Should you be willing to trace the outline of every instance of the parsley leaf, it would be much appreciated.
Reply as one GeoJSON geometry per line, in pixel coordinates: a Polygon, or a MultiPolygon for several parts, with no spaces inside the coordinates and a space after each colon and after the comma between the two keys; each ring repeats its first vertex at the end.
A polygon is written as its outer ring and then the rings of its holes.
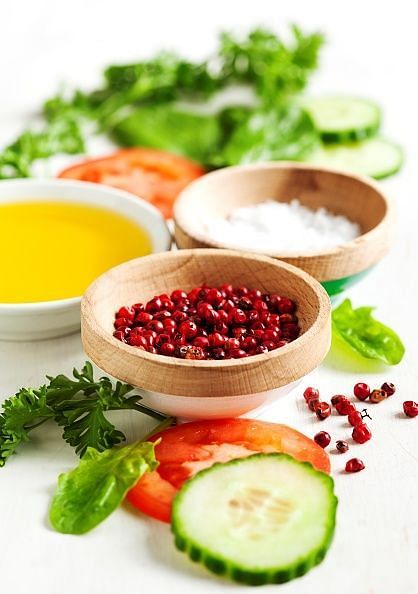
{"type": "Polygon", "coordinates": [[[0,467],[4,465],[9,457],[14,453],[17,448],[21,443],[29,440],[28,432],[54,416],[54,411],[47,405],[47,386],[42,386],[38,390],[22,388],[16,395],[6,400],[3,404],[3,410],[0,416],[0,467]]]}
{"type": "Polygon", "coordinates": [[[48,377],[49,383],[37,389],[23,388],[14,396],[5,401],[0,416],[0,467],[4,465],[8,459],[22,443],[29,440],[29,432],[52,418],[63,428],[63,438],[73,447],[79,455],[83,456],[88,447],[93,447],[100,452],[120,443],[126,439],[124,434],[116,428],[105,416],[105,411],[129,409],[139,411],[162,421],[165,416],[144,406],[139,403],[140,395],[127,395],[133,390],[132,386],[118,382],[114,385],[108,377],[102,377],[95,381],[91,363],[87,361],[81,371],[73,370],[74,379],[61,374],[55,377],[48,377]]]}

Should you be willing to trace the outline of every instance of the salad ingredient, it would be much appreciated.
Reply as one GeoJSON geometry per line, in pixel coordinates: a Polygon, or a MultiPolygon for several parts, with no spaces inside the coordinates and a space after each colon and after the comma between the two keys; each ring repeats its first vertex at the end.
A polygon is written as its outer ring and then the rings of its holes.
{"type": "Polygon", "coordinates": [[[38,159],[44,159],[59,153],[76,154],[85,152],[85,143],[82,131],[74,111],[71,107],[57,117],[48,117],[44,126],[40,131],[26,130],[12,143],[6,147],[0,155],[0,179],[30,177],[32,163],[38,159]]]}
{"type": "Polygon", "coordinates": [[[212,115],[205,115],[188,111],[171,105],[162,104],[142,107],[136,109],[129,115],[117,123],[112,131],[112,135],[118,143],[124,146],[145,146],[166,151],[193,159],[201,163],[210,164],[212,156],[217,151],[221,141],[221,130],[218,118],[212,115]]]}
{"type": "Polygon", "coordinates": [[[344,216],[334,214],[324,208],[313,210],[303,205],[296,198],[288,202],[280,202],[273,200],[269,200],[232,210],[226,218],[214,218],[203,223],[205,233],[210,239],[232,247],[248,249],[249,245],[253,251],[296,253],[329,249],[350,241],[359,236],[361,232],[359,225],[351,221],[344,216]]]}
{"type": "Polygon", "coordinates": [[[374,135],[379,129],[381,121],[381,112],[379,107],[374,102],[359,98],[355,98],[344,96],[326,96],[324,97],[315,97],[309,98],[303,101],[303,105],[310,115],[321,135],[322,139],[326,142],[358,141],[374,135]]]}
{"type": "Polygon", "coordinates": [[[313,412],[315,412],[317,406],[321,401],[318,399],[313,398],[308,401],[308,408],[313,412]]]}
{"type": "Polygon", "coordinates": [[[331,414],[331,405],[325,402],[319,402],[315,407],[314,411],[319,420],[324,420],[330,416],[331,414]]]}
{"type": "Polygon", "coordinates": [[[285,454],[258,454],[244,459],[234,460],[224,464],[217,464],[201,472],[185,484],[175,499],[173,509],[172,528],[177,548],[185,552],[194,561],[200,562],[213,572],[250,585],[286,582],[307,572],[323,559],[331,543],[334,530],[337,499],[333,491],[333,481],[331,477],[314,469],[310,464],[300,462],[285,454]]]}
{"type": "Polygon", "coordinates": [[[354,386],[354,394],[358,400],[363,401],[367,400],[370,394],[370,388],[366,383],[360,382],[354,386]]]}
{"type": "Polygon", "coordinates": [[[225,145],[220,152],[218,159],[214,159],[214,164],[219,166],[250,163],[260,161],[289,160],[302,161],[320,147],[318,134],[308,114],[296,104],[290,104],[280,108],[255,110],[237,124],[225,145]]]}
{"type": "Polygon", "coordinates": [[[388,397],[392,396],[396,391],[396,388],[394,384],[390,382],[384,382],[381,387],[381,389],[385,392],[388,397]]]}
{"type": "Polygon", "coordinates": [[[348,443],[346,441],[342,440],[338,440],[336,443],[336,448],[339,453],[344,453],[348,451],[349,447],[348,443]]]}
{"type": "Polygon", "coordinates": [[[118,151],[109,156],[98,159],[88,159],[61,172],[59,177],[105,184],[131,192],[148,201],[161,210],[167,219],[172,216],[172,208],[174,201],[182,189],[189,183],[198,177],[204,174],[204,170],[198,165],[191,161],[180,156],[149,148],[132,148],[118,151]]]}
{"type": "Polygon", "coordinates": [[[343,416],[348,415],[356,411],[356,408],[347,398],[343,396],[336,402],[335,407],[338,413],[343,416]]]}
{"type": "Polygon", "coordinates": [[[413,401],[405,401],[403,404],[403,408],[405,415],[412,418],[418,416],[418,403],[413,401]]]}
{"type": "Polygon", "coordinates": [[[53,498],[49,514],[51,524],[58,532],[73,534],[83,534],[95,527],[110,515],[121,503],[128,489],[132,487],[145,472],[154,470],[157,465],[154,453],[155,444],[147,442],[137,442],[120,448],[114,448],[99,452],[93,448],[89,447],[79,464],[75,469],[59,476],[58,481],[58,486],[53,498]]]}
{"type": "Polygon", "coordinates": [[[305,399],[305,400],[308,404],[311,399],[318,400],[319,400],[320,394],[318,389],[311,387],[307,387],[304,392],[303,395],[305,399]]]}
{"type": "MultiPolygon", "coordinates": [[[[84,152],[86,138],[94,124],[99,132],[112,132],[129,108],[141,106],[157,105],[172,106],[174,101],[184,99],[205,101],[223,88],[232,85],[246,85],[257,95],[254,103],[276,106],[288,100],[304,88],[311,73],[317,68],[319,51],[323,43],[323,36],[317,33],[305,34],[297,27],[291,27],[291,41],[286,43],[267,30],[255,29],[245,38],[240,39],[227,33],[221,34],[218,51],[213,56],[199,63],[192,63],[170,52],[162,52],[150,60],[131,64],[111,66],[104,71],[104,86],[89,93],[77,91],[69,99],[59,96],[51,98],[45,103],[43,113],[46,126],[39,132],[28,130],[0,154],[0,177],[22,177],[31,175],[31,165],[34,160],[60,153],[74,154],[84,152]]],[[[197,132],[193,118],[186,123],[190,126],[190,137],[197,132]]],[[[144,117],[143,126],[151,129],[151,123],[144,117]]],[[[159,123],[159,130],[163,132],[163,124],[159,123]]],[[[163,136],[168,138],[169,130],[163,136]]],[[[225,129],[225,137],[230,135],[225,129]]]]}
{"type": "Polygon", "coordinates": [[[347,461],[345,469],[347,473],[353,473],[358,472],[364,469],[365,467],[363,461],[358,458],[354,458],[347,461]]]}
{"type": "Polygon", "coordinates": [[[294,25],[290,30],[291,37],[290,42],[286,43],[268,30],[257,28],[250,32],[247,37],[236,37],[229,33],[224,32],[220,34],[218,51],[203,62],[194,64],[185,60],[170,52],[161,53],[151,60],[132,64],[110,66],[104,72],[105,86],[86,97],[90,109],[102,119],[125,107],[141,102],[162,103],[185,98],[195,100],[208,98],[221,89],[234,84],[246,85],[253,89],[263,104],[274,104],[288,98],[302,90],[305,86],[311,73],[317,68],[319,51],[324,41],[323,37],[320,33],[306,34],[294,25]]]}
{"type": "Polygon", "coordinates": [[[362,444],[370,440],[372,436],[372,434],[370,430],[366,424],[362,423],[362,424],[357,425],[353,428],[352,435],[353,440],[358,443],[362,444]]]}
{"type": "Polygon", "coordinates": [[[112,410],[135,410],[163,421],[165,416],[141,405],[139,395],[126,396],[134,389],[130,385],[116,382],[115,387],[109,378],[105,377],[95,380],[91,363],[87,361],[81,371],[73,370],[74,380],[62,374],[55,377],[48,376],[49,383],[37,388],[22,388],[16,395],[5,400],[0,415],[0,467],[4,465],[19,446],[30,439],[30,432],[52,418],[63,428],[63,439],[73,447],[79,455],[83,456],[89,446],[100,451],[110,448],[125,440],[125,435],[114,426],[105,416],[105,412],[112,410]]]}
{"type": "Polygon", "coordinates": [[[326,167],[349,170],[355,173],[372,176],[377,179],[382,179],[391,175],[399,171],[403,164],[404,158],[403,151],[397,144],[379,137],[376,137],[357,142],[349,142],[323,145],[305,159],[310,163],[326,167]]]}
{"type": "Polygon", "coordinates": [[[319,431],[314,437],[314,441],[323,448],[326,448],[329,444],[331,440],[331,438],[330,434],[324,431],[319,431]]]}
{"type": "Polygon", "coordinates": [[[371,393],[369,397],[369,400],[373,403],[379,403],[387,398],[387,395],[385,391],[381,389],[374,389],[371,393]]]}
{"type": "Polygon", "coordinates": [[[348,421],[353,427],[364,424],[363,423],[363,418],[362,414],[358,411],[352,411],[348,416],[348,421]]]}
{"type": "Polygon", "coordinates": [[[92,281],[106,270],[128,259],[148,254],[152,251],[151,241],[147,233],[133,221],[110,210],[86,204],[54,201],[23,201],[0,204],[0,267],[6,280],[0,284],[0,303],[37,302],[77,297],[81,295],[92,281]],[[123,237],[123,241],[115,242],[114,237],[123,237]]]}
{"type": "Polygon", "coordinates": [[[216,462],[226,462],[233,459],[248,456],[258,452],[284,452],[301,461],[309,462],[320,471],[329,472],[330,465],[327,453],[312,440],[292,428],[283,425],[241,418],[199,421],[182,424],[153,435],[149,440],[153,442],[160,440],[155,449],[156,458],[159,463],[157,470],[143,476],[133,489],[128,492],[127,499],[144,513],[162,521],[169,522],[173,498],[184,483],[202,469],[210,467],[216,462]]]}
{"type": "Polygon", "coordinates": [[[228,81],[252,86],[264,104],[276,105],[278,100],[286,98],[301,91],[306,86],[310,74],[317,68],[319,52],[324,42],[324,37],[321,33],[304,34],[299,27],[292,25],[291,30],[291,42],[286,44],[271,32],[264,29],[257,29],[251,32],[246,39],[238,38],[229,33],[221,34],[221,46],[218,54],[223,62],[221,72],[223,77],[228,81]]]}
{"type": "Polygon", "coordinates": [[[332,324],[334,337],[343,341],[353,350],[365,358],[376,359],[390,365],[398,364],[402,360],[405,350],[404,346],[398,335],[394,331],[377,320],[372,315],[373,307],[366,306],[353,309],[350,299],[346,299],[332,312],[332,324]]]}
{"type": "Polygon", "coordinates": [[[136,304],[130,308],[125,307],[116,312],[113,337],[132,346],[157,354],[195,360],[240,358],[270,351],[281,347],[294,340],[299,336],[300,330],[297,317],[294,313],[296,306],[292,300],[276,294],[262,294],[258,291],[242,287],[235,288],[224,286],[219,288],[204,286],[194,288],[187,293],[179,289],[172,292],[170,296],[166,294],[153,297],[147,304],[136,304]],[[178,293],[185,294],[185,298],[178,299],[178,293]],[[127,310],[132,311],[132,315],[126,316],[127,310]]]}

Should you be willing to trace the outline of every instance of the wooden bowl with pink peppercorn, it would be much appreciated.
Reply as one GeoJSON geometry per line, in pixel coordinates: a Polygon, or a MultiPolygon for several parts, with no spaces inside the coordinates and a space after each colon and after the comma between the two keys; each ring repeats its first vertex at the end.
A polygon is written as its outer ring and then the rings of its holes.
{"type": "MultiPolygon", "coordinates": [[[[191,418],[223,417],[240,415],[290,391],[301,378],[318,366],[328,352],[330,344],[330,303],[326,292],[316,280],[298,268],[268,257],[236,251],[209,249],[199,249],[168,252],[144,257],[124,263],[103,274],[89,287],[82,300],[82,339],[86,353],[104,372],[139,388],[146,404],[165,413],[191,418]],[[123,326],[129,322],[118,322],[124,311],[119,309],[137,303],[139,324],[143,321],[144,305],[156,296],[172,296],[174,291],[190,292],[198,287],[219,287],[226,284],[258,290],[263,294],[281,295],[294,302],[300,335],[289,343],[265,352],[252,351],[252,355],[221,360],[166,356],[155,349],[137,348],[142,342],[122,338],[124,333],[135,332],[123,326]]],[[[154,319],[155,330],[160,331],[154,319]]]]}

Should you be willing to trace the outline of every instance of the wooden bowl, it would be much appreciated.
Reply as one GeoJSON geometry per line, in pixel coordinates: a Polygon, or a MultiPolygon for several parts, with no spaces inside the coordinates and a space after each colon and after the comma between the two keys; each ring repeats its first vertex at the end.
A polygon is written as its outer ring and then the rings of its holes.
{"type": "MultiPolygon", "coordinates": [[[[200,248],[204,247],[233,248],[227,241],[220,243],[211,239],[205,232],[204,225],[207,220],[227,216],[234,208],[252,205],[272,198],[280,202],[288,202],[296,198],[304,205],[311,209],[324,207],[333,213],[343,215],[360,225],[362,236],[332,249],[297,253],[271,252],[265,254],[283,260],[304,270],[323,283],[330,295],[339,292],[358,279],[387,253],[392,242],[393,217],[392,206],[377,184],[367,178],[304,164],[279,162],[259,164],[231,167],[210,173],[189,185],[181,194],[175,205],[174,213],[176,242],[179,248],[200,248]]],[[[248,250],[256,250],[256,246],[248,246],[248,250]]]]}
{"type": "MultiPolygon", "coordinates": [[[[164,411],[172,412],[172,407],[167,399],[180,397],[189,401],[199,397],[201,411],[189,416],[206,416],[204,408],[209,400],[235,398],[241,399],[235,407],[254,408],[248,395],[263,393],[291,384],[317,367],[328,351],[330,344],[330,301],[325,291],[317,281],[301,270],[285,263],[267,257],[234,251],[207,249],[174,251],[144,257],[127,262],[110,270],[98,278],[88,289],[83,298],[81,307],[82,339],[86,353],[99,367],[116,378],[160,396],[157,407],[164,408],[164,398],[168,401],[164,411]],[[148,353],[119,341],[112,336],[115,311],[123,305],[147,301],[157,294],[168,293],[179,288],[187,291],[204,283],[217,286],[223,283],[246,286],[268,292],[281,293],[295,300],[302,333],[298,339],[279,349],[246,358],[221,361],[208,360],[204,361],[186,360],[148,353]]],[[[257,405],[262,402],[254,398],[257,405]]]]}

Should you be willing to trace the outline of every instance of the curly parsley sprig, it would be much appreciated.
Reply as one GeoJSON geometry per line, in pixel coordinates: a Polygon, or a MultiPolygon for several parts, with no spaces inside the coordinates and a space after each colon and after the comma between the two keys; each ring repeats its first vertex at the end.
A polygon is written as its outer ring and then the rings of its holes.
{"type": "Polygon", "coordinates": [[[165,416],[144,406],[139,403],[140,398],[138,394],[127,396],[135,388],[119,381],[114,385],[108,377],[102,377],[95,381],[91,362],[86,362],[81,371],[73,370],[74,379],[61,374],[55,377],[48,376],[49,383],[37,388],[23,388],[14,396],[5,401],[0,416],[0,467],[4,465],[8,459],[20,445],[30,439],[29,432],[49,420],[53,420],[63,427],[63,437],[75,450],[82,457],[89,446],[99,451],[103,451],[125,441],[126,437],[106,418],[105,412],[115,410],[135,410],[160,420],[165,420],[165,416]]]}

